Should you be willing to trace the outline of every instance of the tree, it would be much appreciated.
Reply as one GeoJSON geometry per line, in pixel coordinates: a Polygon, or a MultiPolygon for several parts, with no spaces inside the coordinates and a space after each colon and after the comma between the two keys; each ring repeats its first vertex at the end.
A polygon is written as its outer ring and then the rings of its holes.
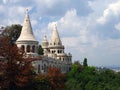
{"type": "Polygon", "coordinates": [[[9,37],[10,37],[10,39],[14,42],[17,40],[20,35],[22,28],[23,27],[19,24],[13,24],[13,25],[5,27],[5,30],[1,33],[3,34],[9,37]]]}
{"type": "Polygon", "coordinates": [[[82,66],[79,61],[75,61],[73,64],[78,66],[82,66]]]}
{"type": "Polygon", "coordinates": [[[61,70],[59,68],[53,67],[52,68],[50,67],[49,66],[47,75],[49,78],[49,80],[51,84],[54,89],[55,90],[64,90],[65,88],[65,74],[61,73],[61,70]]]}
{"type": "Polygon", "coordinates": [[[58,68],[54,67],[48,67],[47,70],[48,72],[46,74],[42,75],[38,75],[36,78],[37,83],[38,83],[37,87],[40,88],[37,90],[42,90],[40,89],[45,90],[65,90],[65,79],[66,75],[60,72],[62,71],[58,68]]]}
{"type": "Polygon", "coordinates": [[[85,67],[89,66],[88,65],[87,62],[87,58],[84,58],[83,65],[85,67]]]}
{"type": "Polygon", "coordinates": [[[23,54],[22,50],[19,50],[16,45],[12,42],[10,37],[8,35],[7,37],[5,33],[4,35],[3,33],[2,38],[0,38],[0,57],[3,57],[3,60],[0,60],[0,88],[1,86],[2,90],[7,89],[12,90],[17,87],[22,87],[26,85],[29,81],[29,80],[33,75],[32,76],[32,71],[31,71],[33,68],[31,62],[37,59],[34,58],[34,59],[30,57],[26,58],[22,58],[24,57],[24,52],[23,54]]]}
{"type": "Polygon", "coordinates": [[[43,55],[44,53],[43,54],[43,50],[40,44],[38,47],[38,53],[39,55],[43,55]]]}

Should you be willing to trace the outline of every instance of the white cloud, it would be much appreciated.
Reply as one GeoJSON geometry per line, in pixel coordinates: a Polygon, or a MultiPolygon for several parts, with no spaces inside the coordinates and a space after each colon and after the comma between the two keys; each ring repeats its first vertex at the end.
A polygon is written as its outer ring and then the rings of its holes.
{"type": "Polygon", "coordinates": [[[48,29],[51,30],[52,30],[55,24],[57,25],[57,22],[50,22],[48,25],[48,29]]]}
{"type": "Polygon", "coordinates": [[[63,43],[64,43],[65,46],[70,48],[75,47],[78,45],[79,41],[78,39],[80,38],[72,37],[64,37],[62,38],[61,38],[63,43]],[[73,43],[73,41],[74,41],[74,42],[73,43]]]}
{"type": "Polygon", "coordinates": [[[78,38],[79,37],[83,43],[87,41],[86,34],[87,36],[87,32],[85,27],[83,26],[85,26],[84,22],[85,24],[84,20],[80,19],[81,18],[77,16],[77,11],[74,9],[72,9],[68,11],[67,10],[66,14],[57,21],[55,22],[50,22],[48,25],[49,28],[52,24],[53,27],[53,24],[57,23],[58,27],[58,30],[63,37],[68,37],[66,38],[71,37],[69,38],[74,37],[78,38]]]}
{"type": "Polygon", "coordinates": [[[3,3],[5,4],[10,0],[3,0],[3,3]]]}
{"type": "Polygon", "coordinates": [[[120,23],[119,23],[115,25],[115,29],[120,31],[120,23]]]}
{"type": "Polygon", "coordinates": [[[97,19],[97,22],[101,24],[105,24],[111,17],[112,19],[112,16],[119,16],[120,14],[120,0],[119,0],[116,2],[108,5],[108,6],[104,11],[102,16],[101,17],[97,19]]]}
{"type": "Polygon", "coordinates": [[[2,14],[5,10],[4,11],[4,6],[2,5],[0,5],[0,11],[2,14]]]}

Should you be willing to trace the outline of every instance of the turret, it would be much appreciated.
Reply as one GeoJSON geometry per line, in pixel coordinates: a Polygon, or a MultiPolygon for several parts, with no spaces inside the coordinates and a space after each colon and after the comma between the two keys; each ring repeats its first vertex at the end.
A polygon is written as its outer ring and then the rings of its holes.
{"type": "Polygon", "coordinates": [[[45,35],[42,42],[42,47],[44,51],[44,55],[47,55],[48,50],[48,46],[49,44],[47,40],[47,37],[45,35]]]}
{"type": "Polygon", "coordinates": [[[47,49],[49,44],[46,36],[44,36],[42,43],[42,47],[43,49],[47,49]]]}
{"type": "Polygon", "coordinates": [[[28,12],[28,10],[26,10],[26,13],[23,25],[21,33],[18,39],[17,38],[17,42],[22,41],[37,41],[35,38],[33,33],[31,24],[28,12]]]}
{"type": "Polygon", "coordinates": [[[64,58],[66,55],[64,52],[64,46],[63,46],[58,32],[56,24],[55,26],[54,24],[53,31],[50,42],[48,48],[49,46],[49,49],[50,53],[55,54],[58,56],[56,58],[60,60],[64,60],[64,58]]]}
{"type": "Polygon", "coordinates": [[[53,28],[53,32],[51,37],[50,46],[51,46],[54,45],[52,46],[57,45],[62,46],[62,43],[60,37],[58,33],[56,23],[53,28]]]}
{"type": "Polygon", "coordinates": [[[19,48],[20,48],[26,53],[31,53],[29,52],[36,53],[37,53],[38,43],[38,42],[35,38],[33,33],[31,24],[28,12],[28,10],[26,10],[26,13],[23,25],[21,33],[19,37],[16,42],[16,43],[18,47],[19,48]]]}

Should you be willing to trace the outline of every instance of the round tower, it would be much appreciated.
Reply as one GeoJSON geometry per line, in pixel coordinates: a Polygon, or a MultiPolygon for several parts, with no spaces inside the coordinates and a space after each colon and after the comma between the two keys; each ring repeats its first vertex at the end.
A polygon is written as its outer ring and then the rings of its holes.
{"type": "Polygon", "coordinates": [[[47,55],[48,51],[48,46],[49,44],[46,36],[44,36],[42,43],[42,47],[44,51],[44,55],[47,55]]]}
{"type": "Polygon", "coordinates": [[[20,47],[24,52],[28,54],[28,53],[32,52],[33,53],[37,53],[38,49],[37,50],[38,46],[38,42],[35,38],[33,33],[31,24],[28,12],[28,10],[26,10],[26,13],[23,25],[21,33],[19,37],[16,42],[16,43],[19,49],[20,47]]]}
{"type": "Polygon", "coordinates": [[[55,54],[57,55],[57,59],[63,60],[64,62],[64,58],[66,55],[64,52],[64,46],[63,46],[59,35],[57,30],[57,26],[55,24],[54,26],[52,35],[48,48],[49,46],[50,53],[55,54]]]}

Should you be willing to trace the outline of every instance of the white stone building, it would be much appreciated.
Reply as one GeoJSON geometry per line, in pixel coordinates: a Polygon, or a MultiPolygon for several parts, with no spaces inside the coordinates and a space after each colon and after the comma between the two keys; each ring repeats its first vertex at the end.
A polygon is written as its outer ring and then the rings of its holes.
{"type": "MultiPolygon", "coordinates": [[[[48,42],[46,35],[43,39],[42,43],[42,47],[44,51],[44,55],[41,55],[42,59],[43,60],[37,60],[33,62],[34,67],[36,68],[36,72],[39,73],[47,73],[47,67],[56,67],[60,68],[63,73],[68,72],[70,70],[72,62],[72,56],[69,52],[69,54],[66,54],[64,51],[64,45],[63,47],[62,42],[59,36],[56,25],[55,25],[53,29],[53,32],[50,42],[48,42]]],[[[39,43],[35,38],[33,33],[31,24],[28,12],[27,10],[23,25],[21,33],[19,37],[16,42],[17,46],[23,50],[28,55],[38,56],[38,43],[39,43]]]]}

